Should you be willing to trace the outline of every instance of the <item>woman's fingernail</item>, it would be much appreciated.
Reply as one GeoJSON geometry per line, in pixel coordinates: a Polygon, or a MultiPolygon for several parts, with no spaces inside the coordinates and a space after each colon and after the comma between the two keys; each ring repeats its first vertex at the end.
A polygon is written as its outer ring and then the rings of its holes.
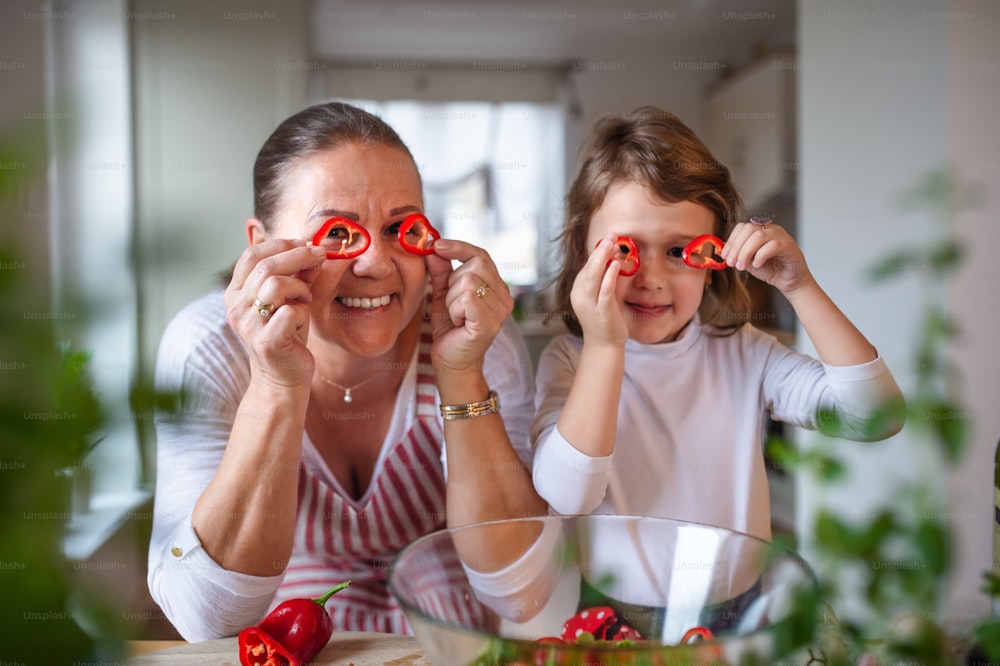
{"type": "Polygon", "coordinates": [[[313,255],[318,258],[326,258],[326,251],[324,247],[314,245],[310,245],[310,250],[313,255]]]}

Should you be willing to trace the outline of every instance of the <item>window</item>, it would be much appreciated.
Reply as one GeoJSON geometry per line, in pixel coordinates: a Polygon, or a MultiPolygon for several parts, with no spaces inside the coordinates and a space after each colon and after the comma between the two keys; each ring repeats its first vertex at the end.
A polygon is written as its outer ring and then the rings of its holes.
{"type": "Polygon", "coordinates": [[[130,408],[129,393],[137,368],[136,282],[130,259],[133,223],[128,26],[123,19],[128,3],[118,0],[102,3],[74,3],[71,10],[55,5],[46,29],[46,110],[51,149],[49,157],[49,228],[54,308],[60,337],[73,347],[90,353],[89,370],[106,415],[99,445],[86,457],[79,483],[90,482],[89,504],[75,506],[65,550],[71,558],[87,558],[126,512],[148,496],[139,490],[141,464],[135,416],[130,408]],[[73,20],[59,20],[63,12],[73,20]]]}
{"type": "Polygon", "coordinates": [[[385,119],[400,135],[413,154],[423,179],[426,215],[444,236],[463,240],[488,249],[503,278],[511,287],[530,289],[551,276],[550,242],[561,224],[564,187],[564,111],[556,103],[514,102],[462,102],[386,101],[344,99],[385,119]]]}

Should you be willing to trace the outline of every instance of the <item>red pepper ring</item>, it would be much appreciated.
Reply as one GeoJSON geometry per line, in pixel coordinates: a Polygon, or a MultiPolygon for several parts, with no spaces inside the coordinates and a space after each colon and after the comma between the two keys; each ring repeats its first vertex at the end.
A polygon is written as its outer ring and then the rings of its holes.
{"type": "Polygon", "coordinates": [[[714,634],[707,628],[702,626],[698,626],[692,628],[685,632],[681,639],[679,644],[683,645],[693,642],[697,637],[697,639],[706,641],[714,639],[714,634]]]}
{"type": "Polygon", "coordinates": [[[682,259],[686,265],[695,268],[721,270],[727,268],[727,265],[720,255],[725,243],[715,235],[706,234],[697,237],[682,249],[682,259]]]}
{"type": "Polygon", "coordinates": [[[350,585],[350,580],[335,586],[321,597],[315,599],[303,598],[287,600],[279,605],[257,625],[243,629],[238,636],[239,659],[242,666],[304,666],[325,647],[333,633],[333,622],[325,608],[326,603],[332,595],[350,585]]]}
{"type": "MultiPolygon", "coordinates": [[[[622,267],[619,271],[619,275],[626,277],[634,275],[639,269],[640,262],[638,249],[633,239],[627,236],[618,236],[615,241],[618,248],[618,254],[615,258],[619,259],[622,263],[622,267]]],[[[595,247],[599,246],[600,242],[595,247]]],[[[609,260],[608,265],[611,265],[609,260]]]]}
{"type": "Polygon", "coordinates": [[[434,254],[433,242],[440,239],[440,234],[423,214],[415,213],[406,217],[398,229],[397,236],[402,247],[411,253],[424,256],[434,254]]]}
{"type": "Polygon", "coordinates": [[[349,219],[342,217],[334,217],[327,220],[314,236],[312,241],[313,245],[322,247],[326,249],[328,259],[348,259],[358,256],[367,250],[371,243],[371,238],[367,230],[359,224],[349,219]]]}

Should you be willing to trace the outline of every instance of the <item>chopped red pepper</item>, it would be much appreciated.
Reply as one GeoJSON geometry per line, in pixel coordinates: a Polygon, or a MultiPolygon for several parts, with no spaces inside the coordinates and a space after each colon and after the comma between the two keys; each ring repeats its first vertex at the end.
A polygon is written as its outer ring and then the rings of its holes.
{"type": "Polygon", "coordinates": [[[682,253],[682,259],[686,265],[700,269],[710,269],[719,270],[724,269],[728,266],[719,254],[724,246],[724,242],[714,235],[706,234],[697,237],[684,247],[682,253]]]}
{"type": "Polygon", "coordinates": [[[348,259],[358,256],[367,250],[371,242],[370,235],[364,227],[353,221],[343,217],[332,217],[325,222],[313,238],[313,245],[324,247],[327,252],[327,259],[348,259]]]}
{"type": "Polygon", "coordinates": [[[279,605],[257,625],[241,631],[238,638],[240,662],[242,666],[301,666],[307,663],[326,646],[333,632],[333,622],[325,608],[326,603],[332,595],[350,585],[350,580],[337,585],[317,599],[300,598],[288,600],[279,605]]]}
{"type": "Polygon", "coordinates": [[[423,255],[433,254],[432,246],[434,241],[440,239],[440,234],[423,214],[415,213],[405,218],[398,230],[398,240],[404,249],[414,254],[423,255]]]}
{"type": "Polygon", "coordinates": [[[619,271],[619,275],[627,277],[635,274],[639,268],[639,253],[636,244],[630,237],[624,236],[620,236],[615,239],[618,249],[618,254],[615,258],[620,260],[622,266],[619,271]]]}
{"type": "Polygon", "coordinates": [[[680,644],[686,644],[691,642],[696,638],[703,640],[712,640],[714,637],[713,633],[707,628],[702,626],[698,626],[690,629],[683,635],[680,641],[680,644]]]}
{"type": "Polygon", "coordinates": [[[642,638],[635,629],[621,622],[613,608],[605,606],[586,609],[579,612],[564,623],[561,637],[565,642],[576,643],[583,634],[590,634],[594,640],[638,640],[642,638]]]}

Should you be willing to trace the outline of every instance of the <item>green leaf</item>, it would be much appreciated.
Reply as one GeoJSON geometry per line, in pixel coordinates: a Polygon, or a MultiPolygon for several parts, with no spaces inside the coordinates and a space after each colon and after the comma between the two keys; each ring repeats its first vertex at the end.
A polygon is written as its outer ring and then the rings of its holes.
{"type": "Polygon", "coordinates": [[[947,239],[929,251],[927,257],[927,262],[932,271],[941,275],[949,273],[959,267],[964,256],[964,251],[961,245],[954,239],[947,239]]]}
{"type": "Polygon", "coordinates": [[[870,560],[878,556],[881,544],[887,540],[897,529],[897,524],[894,515],[888,511],[882,511],[870,522],[865,530],[859,535],[858,546],[863,556],[870,560]]]}
{"type": "Polygon", "coordinates": [[[841,461],[833,456],[817,453],[813,458],[813,465],[820,479],[826,482],[832,482],[840,479],[846,477],[846,469],[841,461]]]}
{"type": "Polygon", "coordinates": [[[950,549],[946,524],[933,520],[924,520],[919,525],[914,535],[914,543],[931,573],[936,576],[940,576],[947,572],[950,565],[950,549]]]}
{"type": "Polygon", "coordinates": [[[864,425],[865,438],[869,441],[876,441],[884,438],[886,433],[896,430],[906,421],[907,407],[905,400],[899,399],[879,406],[864,425]]]}
{"type": "Polygon", "coordinates": [[[779,437],[771,437],[766,441],[764,446],[766,454],[780,467],[786,469],[798,469],[802,464],[802,457],[794,446],[787,441],[779,437]]]}
{"type": "Polygon", "coordinates": [[[869,280],[874,283],[883,282],[906,271],[921,268],[924,264],[924,260],[920,253],[914,250],[900,250],[870,266],[867,270],[869,280]]]}
{"type": "Polygon", "coordinates": [[[835,410],[829,409],[820,409],[817,413],[817,430],[824,435],[831,437],[837,437],[842,430],[842,420],[835,410]]]}
{"type": "Polygon", "coordinates": [[[854,535],[846,524],[828,511],[823,511],[817,516],[815,531],[817,542],[828,551],[835,554],[843,554],[849,551],[849,544],[855,541],[854,535]]]}
{"type": "Polygon", "coordinates": [[[991,663],[1000,661],[1000,618],[993,618],[975,627],[973,631],[973,636],[991,663]]]}
{"type": "Polygon", "coordinates": [[[928,428],[936,437],[948,462],[954,464],[960,460],[968,437],[968,415],[958,409],[958,406],[947,401],[923,405],[921,416],[928,428]]]}
{"type": "Polygon", "coordinates": [[[981,589],[982,592],[995,599],[1000,599],[1000,576],[992,572],[984,572],[984,583],[981,589]]]}

